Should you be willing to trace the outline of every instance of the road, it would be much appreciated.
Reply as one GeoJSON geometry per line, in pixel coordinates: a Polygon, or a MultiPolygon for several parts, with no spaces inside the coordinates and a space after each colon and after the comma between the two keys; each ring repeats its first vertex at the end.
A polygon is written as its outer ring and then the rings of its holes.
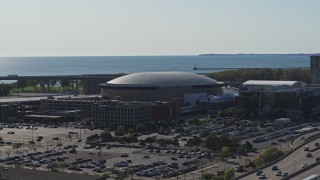
{"type": "MultiPolygon", "coordinates": [[[[281,171],[283,172],[287,172],[290,174],[301,169],[302,167],[301,168],[302,163],[306,163],[309,165],[315,162],[315,158],[320,156],[320,150],[318,150],[314,152],[312,152],[313,157],[310,158],[306,157],[307,151],[304,151],[304,147],[301,147],[284,159],[276,164],[281,171]]],[[[267,167],[267,168],[263,169],[264,174],[266,174],[267,178],[275,180],[283,178],[275,175],[275,171],[271,170],[271,166],[267,167]]],[[[314,146],[315,142],[319,142],[318,138],[317,140],[312,141],[307,144],[306,145],[310,147],[311,150],[316,147],[314,146]]],[[[258,178],[255,173],[243,178],[244,179],[258,179],[258,178]]],[[[299,138],[294,141],[294,146],[297,146],[303,143],[302,139],[299,138]]],[[[316,133],[319,133],[319,131],[315,132],[305,135],[306,138],[316,133]]]]}
{"type": "Polygon", "coordinates": [[[300,174],[297,176],[291,179],[294,180],[300,180],[305,178],[311,175],[316,174],[320,174],[320,167],[318,166],[317,166],[313,168],[301,174],[300,174]]]}

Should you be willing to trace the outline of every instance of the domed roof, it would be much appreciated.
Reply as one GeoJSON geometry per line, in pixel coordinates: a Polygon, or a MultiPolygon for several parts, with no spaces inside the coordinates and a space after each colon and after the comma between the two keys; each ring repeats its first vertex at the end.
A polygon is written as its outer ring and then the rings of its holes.
{"type": "Polygon", "coordinates": [[[184,72],[142,72],[140,73],[135,73],[123,76],[112,80],[106,83],[107,86],[119,86],[142,87],[153,87],[174,86],[182,86],[205,85],[213,85],[219,83],[215,80],[204,76],[192,73],[184,72]]]}

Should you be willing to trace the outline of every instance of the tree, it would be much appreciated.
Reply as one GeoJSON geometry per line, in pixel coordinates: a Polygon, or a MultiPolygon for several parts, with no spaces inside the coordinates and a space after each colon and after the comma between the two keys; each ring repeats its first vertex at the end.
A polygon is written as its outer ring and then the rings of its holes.
{"type": "Polygon", "coordinates": [[[172,141],[172,144],[175,148],[180,146],[179,143],[178,138],[174,137],[172,141]]]}
{"type": "Polygon", "coordinates": [[[12,146],[13,149],[18,149],[23,145],[20,143],[13,143],[12,146]]]}
{"type": "Polygon", "coordinates": [[[102,141],[106,142],[110,142],[112,140],[112,136],[110,132],[108,130],[104,130],[104,131],[100,133],[100,138],[101,136],[102,141]]]}
{"type": "Polygon", "coordinates": [[[147,130],[146,126],[142,124],[138,124],[136,128],[136,131],[140,133],[146,132],[147,130]]]}
{"type": "Polygon", "coordinates": [[[37,80],[28,80],[28,85],[33,87],[34,88],[34,92],[37,92],[37,87],[39,83],[39,81],[37,80]]]}
{"type": "Polygon", "coordinates": [[[55,86],[57,83],[57,81],[55,80],[50,80],[49,83],[51,87],[55,86]]]}
{"type": "Polygon", "coordinates": [[[81,122],[81,124],[86,125],[91,125],[92,121],[92,119],[88,117],[84,118],[83,118],[81,122]]]}
{"type": "Polygon", "coordinates": [[[10,150],[6,150],[5,153],[8,157],[10,156],[11,152],[10,150]]]}
{"type": "Polygon", "coordinates": [[[215,148],[217,145],[218,139],[217,135],[213,134],[210,134],[206,137],[205,142],[205,146],[210,149],[215,150],[215,148]]]}
{"type": "Polygon", "coordinates": [[[159,134],[165,134],[166,132],[166,128],[162,126],[160,126],[159,130],[159,134]]]}
{"type": "Polygon", "coordinates": [[[129,128],[128,131],[129,134],[133,134],[134,133],[134,129],[133,128],[129,128]]]}
{"type": "Polygon", "coordinates": [[[10,89],[11,91],[13,87],[11,84],[2,84],[4,83],[0,84],[0,96],[5,96],[9,94],[10,93],[10,89]]]}
{"type": "Polygon", "coordinates": [[[116,130],[115,131],[115,135],[118,136],[123,136],[125,133],[124,126],[118,126],[116,130]]]}
{"type": "Polygon", "coordinates": [[[183,128],[181,127],[176,127],[175,129],[175,133],[180,133],[184,132],[183,128]]]}
{"type": "Polygon", "coordinates": [[[8,116],[7,121],[13,123],[14,122],[18,122],[18,119],[15,117],[9,117],[8,116]]]}
{"type": "Polygon", "coordinates": [[[127,176],[128,178],[128,174],[126,173],[120,173],[116,175],[115,180],[124,180],[127,176]]]}
{"type": "Polygon", "coordinates": [[[234,169],[230,169],[232,170],[227,171],[224,176],[224,180],[230,180],[234,178],[234,169]]]}
{"type": "Polygon", "coordinates": [[[17,82],[17,86],[19,89],[20,87],[23,93],[25,87],[28,85],[28,81],[23,79],[19,80],[17,82]]]}
{"type": "Polygon", "coordinates": [[[240,141],[238,138],[234,137],[230,137],[230,136],[226,134],[220,135],[219,136],[214,134],[209,134],[206,138],[205,142],[205,146],[210,149],[213,150],[218,150],[222,148],[223,147],[227,147],[231,150],[229,151],[233,151],[233,152],[239,149],[240,147],[240,141]]]}
{"type": "Polygon", "coordinates": [[[270,149],[269,149],[260,155],[255,159],[255,165],[259,166],[261,165],[270,163],[276,160],[282,156],[284,155],[284,153],[276,148],[272,148],[270,149]]]}
{"type": "Polygon", "coordinates": [[[220,72],[216,72],[208,74],[208,77],[212,78],[219,81],[243,82],[249,80],[277,80],[302,81],[308,83],[310,82],[310,70],[308,69],[303,69],[299,68],[283,70],[279,69],[272,69],[265,68],[261,69],[241,69],[225,71],[220,72]]]}
{"type": "Polygon", "coordinates": [[[245,144],[242,144],[241,149],[241,151],[245,154],[249,152],[255,151],[254,150],[253,145],[249,142],[247,140],[245,144]]]}
{"type": "Polygon", "coordinates": [[[68,80],[60,80],[60,84],[62,87],[64,92],[65,90],[66,92],[66,88],[69,87],[71,82],[68,80]]]}
{"type": "Polygon", "coordinates": [[[226,157],[230,156],[230,152],[231,153],[229,148],[227,147],[223,147],[220,152],[220,155],[222,158],[223,161],[226,157]]]}
{"type": "Polygon", "coordinates": [[[191,147],[195,146],[197,149],[197,145],[198,147],[202,142],[201,138],[199,137],[193,137],[189,139],[188,138],[186,145],[187,146],[189,146],[191,150],[191,147]]]}

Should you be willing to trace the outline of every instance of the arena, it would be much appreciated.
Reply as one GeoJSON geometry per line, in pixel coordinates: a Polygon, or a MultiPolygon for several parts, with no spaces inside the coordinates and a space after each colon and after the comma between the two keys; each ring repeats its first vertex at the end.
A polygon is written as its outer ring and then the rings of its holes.
{"type": "Polygon", "coordinates": [[[205,94],[210,95],[223,94],[221,89],[222,83],[218,83],[216,80],[200,75],[192,73],[184,72],[142,72],[140,73],[135,73],[127,75],[111,80],[104,84],[101,84],[101,88],[102,96],[109,99],[115,99],[127,101],[169,101],[175,98],[179,98],[184,99],[185,96],[189,94],[205,94]]]}

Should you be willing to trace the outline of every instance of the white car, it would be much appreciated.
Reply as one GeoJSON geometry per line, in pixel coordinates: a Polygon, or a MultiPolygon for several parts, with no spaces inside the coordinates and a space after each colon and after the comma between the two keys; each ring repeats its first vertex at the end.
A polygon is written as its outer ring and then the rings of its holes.
{"type": "Polygon", "coordinates": [[[303,168],[307,167],[309,165],[305,163],[304,163],[300,166],[303,168]]]}
{"type": "Polygon", "coordinates": [[[259,179],[265,179],[266,177],[266,175],[265,174],[261,174],[259,177],[259,179]]]}
{"type": "Polygon", "coordinates": [[[283,172],[279,171],[274,174],[277,176],[281,176],[283,174],[281,173],[283,172]]]}

